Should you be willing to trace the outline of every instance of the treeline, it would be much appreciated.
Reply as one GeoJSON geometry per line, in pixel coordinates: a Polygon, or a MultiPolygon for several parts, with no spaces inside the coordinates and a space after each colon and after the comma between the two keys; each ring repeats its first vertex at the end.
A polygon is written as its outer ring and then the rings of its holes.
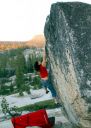
{"type": "Polygon", "coordinates": [[[7,77],[7,78],[13,75],[15,75],[18,69],[23,71],[23,73],[34,72],[33,66],[36,59],[41,60],[42,58],[41,59],[41,54],[36,55],[36,48],[31,48],[31,49],[33,52],[29,54],[29,57],[28,55],[27,60],[25,57],[23,53],[25,49],[23,48],[19,48],[17,49],[8,51],[0,54],[0,78],[7,77]]]}

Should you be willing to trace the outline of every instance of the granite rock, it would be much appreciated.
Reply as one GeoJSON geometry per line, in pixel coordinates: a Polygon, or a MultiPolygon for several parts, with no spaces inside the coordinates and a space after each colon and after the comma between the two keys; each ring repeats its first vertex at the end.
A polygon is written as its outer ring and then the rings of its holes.
{"type": "Polygon", "coordinates": [[[91,128],[91,5],[85,3],[77,2],[58,2],[54,4],[52,4],[50,11],[50,15],[47,17],[44,29],[44,33],[46,40],[46,49],[50,71],[49,75],[52,82],[55,88],[60,99],[61,104],[63,102],[64,110],[70,122],[72,122],[74,126],[76,126],[82,128],[91,128]]]}

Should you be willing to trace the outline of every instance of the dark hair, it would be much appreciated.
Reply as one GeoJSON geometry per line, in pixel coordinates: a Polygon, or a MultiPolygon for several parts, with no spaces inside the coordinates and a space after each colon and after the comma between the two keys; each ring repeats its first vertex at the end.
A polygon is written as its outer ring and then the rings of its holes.
{"type": "Polygon", "coordinates": [[[37,60],[34,65],[34,69],[37,71],[40,71],[40,66],[37,60]]]}

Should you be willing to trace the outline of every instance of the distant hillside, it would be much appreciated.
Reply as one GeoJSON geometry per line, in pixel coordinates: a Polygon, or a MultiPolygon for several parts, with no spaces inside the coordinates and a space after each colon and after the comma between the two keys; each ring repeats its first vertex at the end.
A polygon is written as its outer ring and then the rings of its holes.
{"type": "Polygon", "coordinates": [[[37,35],[35,36],[30,40],[26,42],[26,45],[31,47],[31,46],[35,47],[39,47],[42,48],[44,46],[45,42],[45,37],[42,35],[37,35]]]}
{"type": "Polygon", "coordinates": [[[42,35],[38,35],[34,36],[31,40],[27,41],[0,41],[0,51],[11,49],[13,49],[25,47],[27,46],[28,47],[35,47],[42,48],[44,46],[45,42],[45,37],[42,35]]]}

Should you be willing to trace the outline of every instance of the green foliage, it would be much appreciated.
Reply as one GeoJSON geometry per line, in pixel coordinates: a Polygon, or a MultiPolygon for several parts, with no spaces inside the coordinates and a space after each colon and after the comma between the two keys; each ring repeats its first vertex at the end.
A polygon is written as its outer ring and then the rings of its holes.
{"type": "Polygon", "coordinates": [[[8,108],[9,110],[9,103],[8,105],[6,98],[5,100],[4,96],[1,102],[2,113],[3,112],[6,116],[7,113],[8,108]]]}
{"type": "Polygon", "coordinates": [[[18,108],[19,107],[15,106],[8,109],[10,110],[7,111],[10,116],[13,117],[19,116],[23,113],[20,111],[19,113],[18,108]]]}
{"type": "Polygon", "coordinates": [[[18,107],[14,106],[15,107],[10,108],[8,103],[6,99],[5,98],[4,96],[1,103],[2,112],[6,115],[5,116],[8,116],[6,114],[8,113],[11,117],[13,117],[21,115],[21,112],[18,111],[18,107]]]}
{"type": "Polygon", "coordinates": [[[29,54],[29,57],[27,61],[27,72],[33,72],[34,71],[33,66],[33,60],[31,59],[33,59],[29,54]]]}
{"type": "Polygon", "coordinates": [[[19,93],[20,96],[23,96],[24,86],[24,76],[25,68],[24,70],[25,64],[24,59],[22,55],[18,55],[20,56],[17,56],[16,61],[16,83],[19,93]]]}
{"type": "Polygon", "coordinates": [[[30,91],[30,86],[29,85],[25,85],[25,89],[24,89],[28,94],[32,93],[30,91]]]}
{"type": "Polygon", "coordinates": [[[41,81],[39,76],[35,76],[37,77],[34,77],[32,84],[33,87],[34,85],[34,89],[40,89],[41,87],[41,81]]]}
{"type": "Polygon", "coordinates": [[[32,78],[30,74],[28,81],[29,79],[30,83],[32,82],[32,78]]]}
{"type": "Polygon", "coordinates": [[[23,88],[24,84],[24,75],[22,71],[21,72],[20,68],[17,68],[16,73],[16,83],[18,91],[20,96],[23,96],[23,90],[24,86],[23,88]]]}
{"type": "Polygon", "coordinates": [[[7,64],[8,58],[8,57],[5,53],[4,57],[2,54],[0,57],[0,69],[5,68],[7,64]]]}
{"type": "Polygon", "coordinates": [[[16,64],[16,60],[17,56],[19,58],[20,56],[20,60],[21,62],[23,67],[24,73],[33,72],[34,72],[34,62],[37,60],[42,61],[41,48],[40,51],[38,49],[38,54],[36,54],[37,49],[35,48],[31,48],[32,51],[34,51],[30,54],[28,60],[27,58],[27,63],[23,54],[23,53],[26,48],[19,48],[17,49],[9,50],[3,53],[0,53],[0,77],[9,77],[13,75],[15,75],[16,64]]]}
{"type": "Polygon", "coordinates": [[[11,93],[14,92],[14,87],[11,81],[10,90],[11,93]]]}
{"type": "Polygon", "coordinates": [[[1,68],[0,71],[0,78],[7,77],[7,73],[8,74],[6,69],[5,68],[1,68]]]}
{"type": "Polygon", "coordinates": [[[10,92],[8,88],[8,87],[3,84],[0,85],[1,86],[0,89],[0,94],[3,95],[9,94],[10,92]]]}
{"type": "Polygon", "coordinates": [[[25,73],[26,71],[26,63],[24,55],[22,53],[20,54],[16,57],[15,69],[17,69],[19,67],[22,72],[25,73]]]}
{"type": "MultiPolygon", "coordinates": [[[[4,108],[6,108],[6,110],[4,109],[3,112],[6,112],[4,113],[6,116],[7,112],[11,117],[22,115],[20,114],[24,111],[34,111],[42,109],[51,109],[56,108],[54,101],[54,100],[41,101],[37,103],[29,105],[23,106],[24,107],[19,107],[19,108],[15,106],[11,108],[10,108],[8,103],[7,102],[5,98],[4,100],[6,101],[3,102],[3,99],[2,102],[3,103],[5,103],[4,106],[3,104],[4,108]]],[[[3,108],[2,106],[2,110],[3,108]]]]}
{"type": "MultiPolygon", "coordinates": [[[[34,70],[34,64],[36,60],[42,61],[41,48],[39,52],[38,50],[38,54],[36,54],[37,49],[35,48],[30,49],[34,52],[31,52],[28,59],[27,58],[27,62],[26,60],[23,53],[26,48],[19,48],[17,49],[9,50],[5,52],[1,53],[0,52],[0,94],[5,95],[11,94],[17,92],[19,92],[20,95],[23,95],[23,91],[27,91],[27,93],[30,93],[29,90],[30,92],[29,88],[31,87],[27,86],[27,82],[29,86],[30,83],[31,84],[33,85],[35,89],[41,88],[40,79],[41,78],[34,78],[34,80],[33,80],[30,75],[30,77],[26,79],[24,75],[24,74],[31,73],[29,72],[34,73],[36,74],[34,70]],[[15,83],[17,87],[16,91],[15,88],[14,90],[15,84],[14,86],[11,84],[8,88],[5,84],[10,81],[6,81],[5,79],[7,78],[9,80],[9,77],[14,76],[12,75],[16,75],[16,83],[15,83]],[[1,80],[2,77],[3,80],[1,80]]],[[[12,82],[11,80],[10,82],[12,82]]]]}
{"type": "Polygon", "coordinates": [[[17,110],[20,111],[35,111],[41,109],[49,109],[56,108],[54,101],[55,100],[46,100],[48,101],[43,101],[36,103],[32,105],[27,105],[23,107],[21,107],[17,110]]]}
{"type": "Polygon", "coordinates": [[[15,88],[15,84],[13,83],[12,82],[12,81],[7,78],[0,78],[0,95],[9,95],[14,93],[15,91],[14,86],[15,88]],[[7,84],[6,85],[6,83],[7,83],[7,84]]]}
{"type": "Polygon", "coordinates": [[[10,82],[8,78],[0,78],[0,84],[3,84],[7,82],[10,82]]]}

